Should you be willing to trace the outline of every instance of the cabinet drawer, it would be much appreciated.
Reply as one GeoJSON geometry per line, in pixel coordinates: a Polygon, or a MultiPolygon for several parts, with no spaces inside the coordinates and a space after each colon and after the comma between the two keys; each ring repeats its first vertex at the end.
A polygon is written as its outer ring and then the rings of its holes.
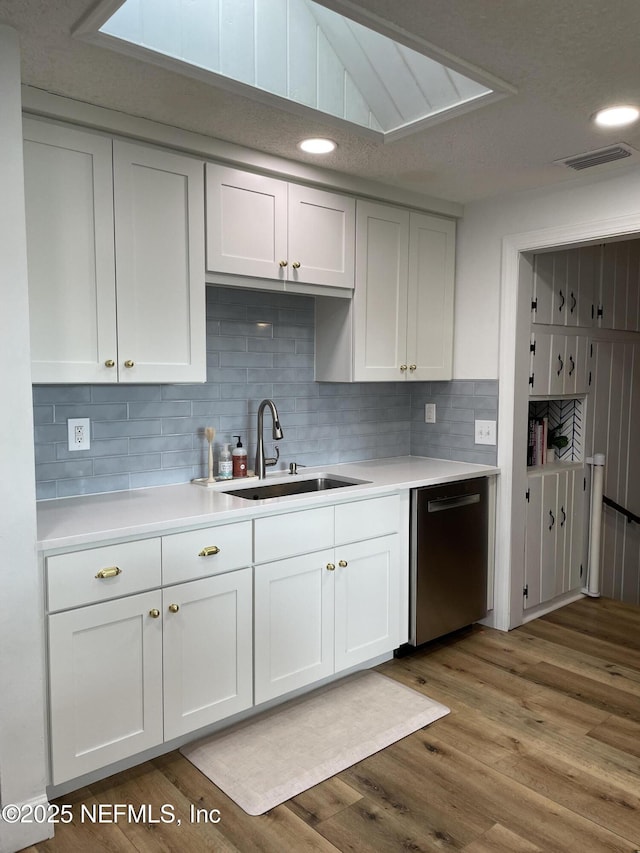
{"type": "Polygon", "coordinates": [[[252,559],[252,546],[251,521],[196,530],[162,537],[162,575],[164,584],[170,584],[214,575],[251,565],[252,559]]]}
{"type": "Polygon", "coordinates": [[[335,540],[337,545],[345,543],[365,540],[398,532],[399,528],[399,516],[400,502],[398,494],[338,505],[335,508],[335,540]]]}
{"type": "Polygon", "coordinates": [[[47,557],[47,576],[48,608],[51,612],[118,597],[159,586],[161,582],[161,551],[159,538],[155,538],[107,546],[60,555],[47,557]]]}
{"type": "Polygon", "coordinates": [[[258,519],[254,522],[255,546],[255,563],[262,563],[314,551],[333,546],[334,536],[334,506],[328,506],[315,509],[258,519]]]}

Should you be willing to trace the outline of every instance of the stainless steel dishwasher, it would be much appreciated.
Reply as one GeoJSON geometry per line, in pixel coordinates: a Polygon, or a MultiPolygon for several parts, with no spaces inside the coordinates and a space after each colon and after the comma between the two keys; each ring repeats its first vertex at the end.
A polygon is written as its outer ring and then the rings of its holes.
{"type": "Polygon", "coordinates": [[[471,624],[487,614],[488,531],[487,478],[466,480],[415,489],[411,493],[411,518],[410,643],[415,646],[471,624]]]}

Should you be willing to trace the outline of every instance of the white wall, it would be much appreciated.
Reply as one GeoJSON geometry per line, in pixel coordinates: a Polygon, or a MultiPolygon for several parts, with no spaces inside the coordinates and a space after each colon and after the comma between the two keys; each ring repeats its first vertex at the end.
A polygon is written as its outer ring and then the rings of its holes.
{"type": "Polygon", "coordinates": [[[502,237],[546,229],[562,229],[570,226],[634,215],[640,213],[640,167],[610,167],[606,174],[583,183],[586,178],[568,181],[555,189],[531,191],[468,205],[459,224],[457,257],[454,358],[454,379],[498,379],[500,294],[502,251],[502,237]]]}
{"type": "MultiPolygon", "coordinates": [[[[42,607],[35,548],[36,537],[33,441],[23,181],[20,82],[20,60],[17,33],[10,28],[0,25],[0,224],[0,390],[5,408],[0,424],[0,574],[2,586],[0,601],[0,784],[1,805],[46,802],[44,740],[42,607]]],[[[12,823],[0,820],[0,852],[8,853],[22,848],[51,835],[48,825],[12,823]]]]}

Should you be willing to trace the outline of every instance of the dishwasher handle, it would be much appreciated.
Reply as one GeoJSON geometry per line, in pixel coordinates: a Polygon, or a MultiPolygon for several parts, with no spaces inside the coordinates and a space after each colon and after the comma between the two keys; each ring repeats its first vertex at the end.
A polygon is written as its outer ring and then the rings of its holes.
{"type": "Polygon", "coordinates": [[[444,498],[429,500],[427,504],[427,510],[429,513],[449,510],[480,503],[480,494],[474,493],[475,494],[462,495],[444,498]]]}

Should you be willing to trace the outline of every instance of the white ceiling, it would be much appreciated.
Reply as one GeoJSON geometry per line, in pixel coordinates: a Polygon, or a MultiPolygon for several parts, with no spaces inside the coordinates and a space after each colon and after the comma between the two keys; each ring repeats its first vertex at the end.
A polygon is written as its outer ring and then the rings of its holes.
{"type": "MultiPolygon", "coordinates": [[[[70,37],[71,30],[95,3],[91,0],[0,0],[0,22],[15,26],[21,37],[24,84],[197,132],[274,154],[462,203],[507,192],[594,177],[596,168],[580,175],[553,164],[555,160],[623,141],[640,149],[640,127],[630,130],[598,130],[588,121],[591,114],[603,105],[618,102],[640,102],[640,3],[634,0],[354,0],[320,0],[341,12],[363,10],[473,64],[517,87],[516,95],[386,144],[367,139],[348,129],[295,115],[70,37]],[[339,144],[338,150],[320,161],[297,150],[296,143],[306,135],[331,135],[339,144]]],[[[624,164],[600,168],[626,168],[624,164]]]]}

